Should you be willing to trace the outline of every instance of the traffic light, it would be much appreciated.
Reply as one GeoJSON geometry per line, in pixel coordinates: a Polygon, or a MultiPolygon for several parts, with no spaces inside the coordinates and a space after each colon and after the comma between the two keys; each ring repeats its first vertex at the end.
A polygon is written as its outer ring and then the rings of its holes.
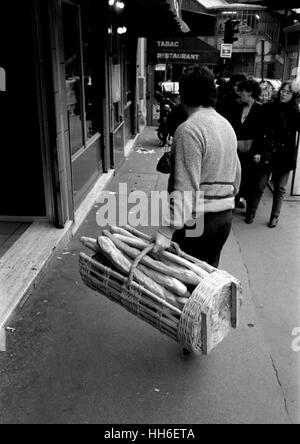
{"type": "Polygon", "coordinates": [[[239,33],[238,24],[239,26],[240,22],[239,20],[232,19],[228,19],[225,23],[225,30],[224,39],[224,43],[232,44],[239,39],[236,36],[235,38],[235,34],[239,33]]]}

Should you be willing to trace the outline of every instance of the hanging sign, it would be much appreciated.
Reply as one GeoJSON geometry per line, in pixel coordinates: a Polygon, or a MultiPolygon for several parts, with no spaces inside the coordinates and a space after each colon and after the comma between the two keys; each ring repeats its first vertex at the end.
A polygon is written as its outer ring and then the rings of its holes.
{"type": "Polygon", "coordinates": [[[159,64],[157,65],[166,64],[197,64],[199,63],[207,65],[213,64],[217,64],[219,60],[219,51],[199,38],[193,37],[175,37],[157,39],[149,39],[148,44],[149,51],[148,58],[149,64],[159,64]]]}
{"type": "Polygon", "coordinates": [[[155,71],[166,71],[167,67],[167,65],[165,64],[158,64],[156,65],[155,66],[155,71]]]}
{"type": "Polygon", "coordinates": [[[230,58],[231,60],[232,56],[233,46],[232,44],[222,44],[221,46],[221,50],[220,57],[223,58],[230,58]]]}

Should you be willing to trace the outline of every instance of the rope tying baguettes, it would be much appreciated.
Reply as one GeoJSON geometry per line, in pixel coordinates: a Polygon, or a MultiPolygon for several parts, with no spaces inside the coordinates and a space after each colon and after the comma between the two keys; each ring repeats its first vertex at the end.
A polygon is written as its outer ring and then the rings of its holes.
{"type": "Polygon", "coordinates": [[[139,256],[137,256],[132,265],[130,271],[129,276],[128,283],[129,289],[132,285],[134,277],[134,273],[139,264],[143,258],[153,250],[154,246],[154,244],[151,244],[145,248],[141,253],[139,256]]]}

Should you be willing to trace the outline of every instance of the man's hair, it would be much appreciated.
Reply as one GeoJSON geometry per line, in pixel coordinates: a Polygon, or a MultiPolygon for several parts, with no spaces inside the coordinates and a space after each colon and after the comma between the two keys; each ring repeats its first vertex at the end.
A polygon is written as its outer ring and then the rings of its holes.
{"type": "Polygon", "coordinates": [[[180,83],[180,89],[181,101],[188,106],[193,107],[197,107],[201,106],[206,107],[212,107],[216,106],[217,98],[217,88],[215,82],[215,78],[212,72],[206,67],[196,66],[191,71],[187,73],[181,78],[180,83]]]}

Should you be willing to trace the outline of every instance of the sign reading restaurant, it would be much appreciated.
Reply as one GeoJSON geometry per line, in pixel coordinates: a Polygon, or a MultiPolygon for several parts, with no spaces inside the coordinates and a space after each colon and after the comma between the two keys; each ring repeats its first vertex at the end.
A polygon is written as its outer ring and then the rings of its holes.
{"type": "Polygon", "coordinates": [[[171,40],[156,40],[157,50],[157,63],[168,62],[192,62],[197,63],[200,59],[200,54],[195,51],[191,51],[191,49],[186,47],[182,39],[175,39],[171,40]]]}
{"type": "Polygon", "coordinates": [[[206,43],[199,38],[191,37],[176,37],[174,38],[166,38],[157,40],[155,39],[149,39],[148,44],[149,42],[148,49],[149,63],[158,64],[174,63],[193,64],[201,63],[206,64],[214,64],[218,63],[219,57],[219,51],[206,43]]]}
{"type": "Polygon", "coordinates": [[[157,61],[160,62],[164,61],[183,62],[191,61],[197,63],[200,59],[200,54],[195,52],[193,53],[181,47],[183,42],[179,40],[158,40],[157,43],[158,50],[157,55],[157,61]],[[180,49],[182,52],[177,51],[180,49]],[[173,48],[176,51],[172,51],[173,48]]]}
{"type": "Polygon", "coordinates": [[[192,61],[196,63],[199,62],[200,58],[200,54],[179,53],[174,53],[170,52],[171,53],[157,53],[157,60],[158,62],[167,61],[192,61]]]}

